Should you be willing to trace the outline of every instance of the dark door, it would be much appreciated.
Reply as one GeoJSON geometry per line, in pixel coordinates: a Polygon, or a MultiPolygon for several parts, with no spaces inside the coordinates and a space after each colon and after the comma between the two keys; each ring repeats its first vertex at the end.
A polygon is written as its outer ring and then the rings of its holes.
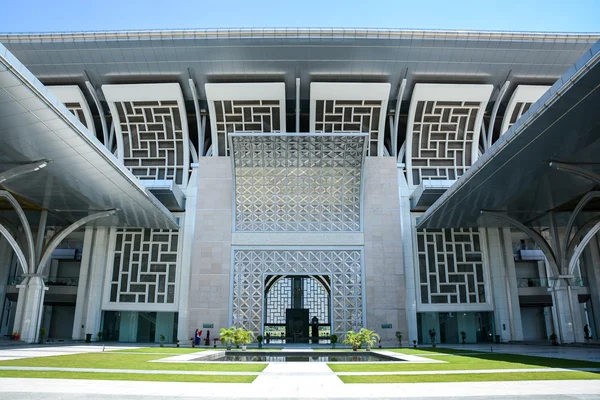
{"type": "Polygon", "coordinates": [[[307,343],[309,336],[309,309],[286,309],[286,335],[288,342],[295,343],[307,343]]]}

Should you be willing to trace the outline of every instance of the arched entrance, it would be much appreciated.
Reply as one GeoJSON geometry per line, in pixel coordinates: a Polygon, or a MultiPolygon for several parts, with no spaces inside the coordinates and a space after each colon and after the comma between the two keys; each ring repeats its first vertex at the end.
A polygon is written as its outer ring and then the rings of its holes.
{"type": "Polygon", "coordinates": [[[321,275],[268,275],[265,277],[264,314],[263,319],[264,323],[263,330],[266,338],[271,342],[303,343],[325,341],[331,333],[331,285],[329,276],[321,275]]]}

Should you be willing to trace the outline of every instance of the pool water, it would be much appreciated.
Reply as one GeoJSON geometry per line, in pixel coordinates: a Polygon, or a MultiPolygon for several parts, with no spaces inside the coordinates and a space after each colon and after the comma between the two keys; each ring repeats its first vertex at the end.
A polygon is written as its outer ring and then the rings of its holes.
{"type": "Polygon", "coordinates": [[[229,352],[208,357],[200,357],[192,361],[218,361],[241,362],[370,362],[393,361],[403,361],[399,359],[374,353],[338,352],[252,352],[248,351],[243,353],[239,352],[229,352]]]}

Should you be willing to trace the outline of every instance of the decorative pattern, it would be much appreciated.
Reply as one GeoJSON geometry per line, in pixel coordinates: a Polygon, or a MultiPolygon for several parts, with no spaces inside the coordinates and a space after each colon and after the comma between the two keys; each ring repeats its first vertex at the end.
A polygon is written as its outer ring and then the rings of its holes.
{"type": "Polygon", "coordinates": [[[219,138],[219,143],[224,143],[224,149],[219,154],[229,155],[229,147],[228,134],[232,132],[254,132],[277,133],[281,132],[280,121],[280,102],[276,100],[230,100],[226,101],[214,101],[217,134],[219,138]]]}
{"type": "Polygon", "coordinates": [[[551,86],[535,85],[519,85],[514,91],[507,105],[500,132],[501,135],[510,129],[522,115],[526,113],[529,109],[551,86]]]}
{"type": "Polygon", "coordinates": [[[325,324],[330,323],[329,318],[330,299],[329,294],[324,285],[314,278],[305,278],[303,281],[303,307],[309,309],[309,315],[310,321],[315,316],[319,319],[319,324],[325,324]]]}
{"type": "Polygon", "coordinates": [[[65,107],[75,116],[79,119],[79,120],[85,127],[89,129],[86,119],[85,115],[84,110],[80,103],[75,102],[71,102],[69,103],[64,103],[65,107]]]}
{"type": "Polygon", "coordinates": [[[473,163],[472,155],[474,143],[477,115],[482,106],[482,102],[440,101],[417,101],[412,134],[412,180],[414,185],[418,185],[424,179],[457,180],[473,163]]]}
{"type": "Polygon", "coordinates": [[[161,180],[172,180],[179,185],[183,184],[185,171],[184,146],[184,139],[181,116],[177,101],[129,101],[127,102],[115,102],[123,144],[122,152],[124,165],[129,168],[134,175],[140,179],[161,180]]]}
{"type": "Polygon", "coordinates": [[[266,309],[265,324],[286,324],[286,309],[292,308],[292,279],[288,277],[279,279],[266,293],[266,309]]]}
{"type": "MultiPolygon", "coordinates": [[[[286,309],[292,308],[292,285],[293,277],[281,277],[266,293],[266,309],[265,324],[286,324],[286,309]]],[[[329,294],[322,284],[312,277],[301,277],[302,285],[302,308],[309,309],[309,320],[316,316],[319,320],[320,324],[329,324],[329,304],[330,306],[329,294]]]]}
{"type": "Polygon", "coordinates": [[[329,231],[360,231],[361,189],[361,180],[365,135],[322,136],[318,135],[286,136],[236,136],[232,137],[235,174],[236,231],[302,231],[306,232],[329,231]]]}
{"type": "Polygon", "coordinates": [[[360,132],[369,134],[369,144],[367,147],[367,155],[377,155],[377,147],[380,133],[379,130],[382,101],[372,100],[316,100],[315,132],[322,133],[360,132]]]}
{"type": "Polygon", "coordinates": [[[481,248],[480,235],[477,229],[466,228],[460,229],[423,230],[417,232],[418,251],[421,297],[421,304],[461,304],[486,303],[486,298],[484,276],[483,257],[481,248]]]}
{"type": "Polygon", "coordinates": [[[510,129],[514,123],[535,103],[531,102],[517,102],[510,116],[509,122],[508,123],[506,127],[506,130],[510,129]]]}
{"type": "Polygon", "coordinates": [[[178,253],[179,232],[172,230],[140,229],[129,229],[118,228],[116,232],[116,240],[110,289],[110,303],[138,303],[173,304],[175,300],[176,276],[178,253]]]}
{"type": "Polygon", "coordinates": [[[258,334],[263,331],[263,299],[265,276],[270,275],[302,274],[311,275],[327,275],[330,279],[332,290],[331,296],[333,304],[333,332],[341,334],[350,329],[355,329],[363,324],[363,310],[362,306],[363,292],[361,257],[361,250],[234,250],[232,320],[235,325],[244,327],[258,334]]]}

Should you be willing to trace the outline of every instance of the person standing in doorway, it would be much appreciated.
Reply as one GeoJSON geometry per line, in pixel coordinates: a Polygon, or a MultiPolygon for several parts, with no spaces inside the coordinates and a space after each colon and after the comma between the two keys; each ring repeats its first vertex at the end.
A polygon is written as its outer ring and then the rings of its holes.
{"type": "Polygon", "coordinates": [[[584,327],[584,334],[585,340],[589,340],[590,338],[590,333],[589,326],[586,324],[584,327]]]}

